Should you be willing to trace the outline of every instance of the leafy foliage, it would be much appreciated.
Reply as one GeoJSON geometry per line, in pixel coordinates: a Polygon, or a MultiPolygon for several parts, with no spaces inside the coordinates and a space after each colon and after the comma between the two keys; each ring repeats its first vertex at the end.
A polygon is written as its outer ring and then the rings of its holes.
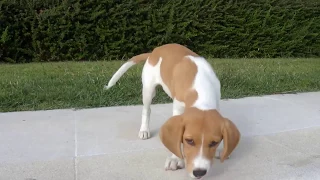
{"type": "Polygon", "coordinates": [[[0,0],[0,61],[16,63],[39,61],[61,61],[74,60],[78,61],[108,59],[122,59],[151,50],[156,46],[166,43],[180,43],[205,56],[221,58],[238,58],[245,57],[249,58],[274,57],[320,57],[320,2],[316,0],[245,0],[200,0],[196,1],[190,0],[178,0],[168,1],[154,0],[150,1],[144,0],[44,0],[0,0]]]}

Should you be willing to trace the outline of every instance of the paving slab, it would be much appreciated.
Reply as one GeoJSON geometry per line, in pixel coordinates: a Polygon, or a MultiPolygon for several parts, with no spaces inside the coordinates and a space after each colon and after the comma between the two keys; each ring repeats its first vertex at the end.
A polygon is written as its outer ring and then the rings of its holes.
{"type": "Polygon", "coordinates": [[[58,159],[46,161],[33,161],[21,163],[12,163],[0,164],[0,179],[3,180],[75,180],[74,158],[65,158],[63,159],[58,159]]]}
{"type": "MultiPolygon", "coordinates": [[[[189,178],[185,170],[171,171],[164,171],[165,158],[171,154],[163,146],[158,136],[159,127],[172,115],[172,103],[152,105],[150,126],[152,138],[145,140],[140,140],[137,135],[140,127],[142,106],[128,106],[99,108],[75,110],[71,109],[61,110],[0,113],[0,179],[20,179],[24,180],[38,179],[66,179],[85,180],[142,179],[151,180],[170,179],[177,180],[189,178]]],[[[205,179],[270,180],[291,180],[295,179],[312,180],[320,180],[320,92],[263,96],[237,99],[226,99],[221,101],[221,113],[226,117],[232,120],[238,127],[242,135],[241,142],[228,161],[221,163],[216,159],[213,168],[205,179]]]]}
{"type": "MultiPolygon", "coordinates": [[[[215,160],[213,168],[205,179],[214,179],[218,180],[229,179],[234,179],[240,177],[236,179],[263,179],[267,180],[274,179],[298,179],[302,178],[311,179],[316,179],[320,177],[320,156],[315,154],[311,154],[304,152],[300,152],[273,141],[269,139],[284,139],[287,137],[286,133],[281,133],[276,135],[264,136],[246,137],[242,139],[239,146],[230,159],[221,164],[219,160],[215,160]]],[[[101,180],[107,177],[111,179],[130,179],[134,180],[145,179],[159,180],[163,179],[172,180],[177,180],[190,179],[185,170],[171,171],[164,171],[164,162],[169,153],[165,148],[156,148],[151,150],[134,151],[122,153],[115,153],[97,156],[80,157],[77,159],[78,165],[78,179],[82,180],[91,179],[101,180]]],[[[298,134],[307,134],[309,128],[295,132],[298,134]]],[[[320,133],[320,127],[312,130],[314,132],[320,133]]]]}
{"type": "MultiPolygon", "coordinates": [[[[320,178],[320,174],[319,170],[320,166],[320,160],[317,154],[297,151],[296,149],[289,148],[285,145],[272,140],[287,139],[287,132],[279,133],[270,135],[249,137],[245,137],[241,142],[238,149],[234,152],[232,156],[226,163],[216,164],[213,168],[213,175],[215,171],[219,173],[214,175],[215,179],[235,179],[235,177],[246,180],[254,180],[258,179],[265,180],[287,180],[296,179],[315,180],[320,178]]],[[[291,131],[292,134],[308,134],[311,129],[304,129],[302,130],[291,131]]],[[[317,128],[310,131],[316,132],[314,131],[320,132],[320,127],[317,128]]],[[[300,140],[304,140],[302,137],[300,140]]],[[[306,149],[309,149],[306,145],[306,149]]]]}
{"type": "Polygon", "coordinates": [[[71,110],[53,110],[51,111],[45,111],[4,113],[0,114],[0,163],[14,163],[47,160],[54,160],[63,157],[74,157],[75,153],[75,143],[74,139],[75,133],[75,125],[74,112],[71,110]]]}
{"type": "MultiPolygon", "coordinates": [[[[297,103],[281,99],[287,96],[283,95],[279,95],[256,97],[250,97],[239,99],[222,100],[221,104],[221,113],[226,117],[230,118],[239,128],[243,136],[248,136],[263,135],[287,131],[300,129],[317,126],[320,126],[320,103],[316,104],[315,105],[314,101],[320,102],[320,93],[318,93],[318,97],[311,99],[305,99],[304,103],[297,103]],[[308,103],[308,106],[304,105],[308,103]]],[[[298,95],[293,96],[289,95],[293,98],[297,98],[298,95]]]]}
{"type": "Polygon", "coordinates": [[[302,106],[307,107],[312,109],[315,108],[319,110],[319,100],[320,102],[319,92],[310,92],[308,93],[289,94],[283,94],[269,95],[263,96],[263,97],[271,99],[283,101],[290,102],[294,104],[298,104],[302,106]]]}
{"type": "Polygon", "coordinates": [[[114,153],[143,150],[162,146],[156,138],[158,129],[165,119],[162,115],[154,110],[151,115],[153,121],[150,128],[152,136],[153,137],[146,142],[139,139],[138,136],[141,120],[141,106],[131,106],[127,107],[114,107],[106,108],[88,109],[79,111],[75,111],[75,116],[77,120],[76,125],[77,156],[89,156],[103,154],[114,153]]]}

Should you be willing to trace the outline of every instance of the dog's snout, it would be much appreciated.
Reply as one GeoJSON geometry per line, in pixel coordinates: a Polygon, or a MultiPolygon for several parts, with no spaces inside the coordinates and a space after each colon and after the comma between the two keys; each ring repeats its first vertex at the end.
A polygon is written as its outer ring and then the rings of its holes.
{"type": "Polygon", "coordinates": [[[193,170],[193,175],[198,178],[199,177],[200,177],[204,176],[207,172],[207,170],[201,169],[195,169],[197,170],[193,170]]]}

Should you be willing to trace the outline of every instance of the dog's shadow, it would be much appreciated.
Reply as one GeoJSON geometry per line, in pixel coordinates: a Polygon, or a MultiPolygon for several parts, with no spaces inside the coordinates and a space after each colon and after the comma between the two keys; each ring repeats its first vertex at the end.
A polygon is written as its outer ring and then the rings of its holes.
{"type": "Polygon", "coordinates": [[[151,137],[149,138],[156,138],[159,134],[159,129],[154,129],[150,131],[150,135],[151,137]]]}

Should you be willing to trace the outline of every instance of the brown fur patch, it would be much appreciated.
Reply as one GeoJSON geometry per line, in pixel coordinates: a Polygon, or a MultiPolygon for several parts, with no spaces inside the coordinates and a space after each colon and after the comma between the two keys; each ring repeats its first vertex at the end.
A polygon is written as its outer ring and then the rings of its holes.
{"type": "Polygon", "coordinates": [[[146,61],[151,54],[152,53],[142,53],[144,54],[137,55],[131,58],[129,61],[132,61],[137,64],[143,61],[146,61]]]}
{"type": "Polygon", "coordinates": [[[195,76],[197,72],[197,67],[194,62],[193,62],[185,56],[192,55],[190,56],[200,57],[197,54],[184,46],[177,44],[168,44],[155,48],[149,58],[149,63],[154,66],[158,63],[161,56],[162,60],[161,67],[161,77],[166,86],[168,87],[171,93],[172,97],[177,99],[178,101],[185,102],[186,106],[191,106],[198,96],[196,91],[191,91],[190,89],[192,86],[195,76]]]}

